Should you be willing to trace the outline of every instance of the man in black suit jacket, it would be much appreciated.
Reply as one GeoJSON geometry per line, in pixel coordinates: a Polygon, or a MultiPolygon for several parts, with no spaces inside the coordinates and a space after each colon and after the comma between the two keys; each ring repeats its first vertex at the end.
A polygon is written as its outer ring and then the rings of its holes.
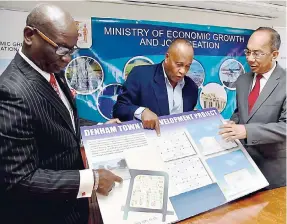
{"type": "Polygon", "coordinates": [[[0,208],[0,223],[78,223],[88,223],[88,198],[94,189],[106,196],[114,185],[115,181],[120,182],[121,178],[106,170],[85,170],[80,153],[80,134],[77,113],[74,102],[64,77],[56,73],[65,67],[69,62],[78,38],[77,29],[73,19],[68,13],[53,5],[42,4],[34,9],[28,16],[24,30],[24,39],[23,46],[7,68],[0,77],[0,208]]]}

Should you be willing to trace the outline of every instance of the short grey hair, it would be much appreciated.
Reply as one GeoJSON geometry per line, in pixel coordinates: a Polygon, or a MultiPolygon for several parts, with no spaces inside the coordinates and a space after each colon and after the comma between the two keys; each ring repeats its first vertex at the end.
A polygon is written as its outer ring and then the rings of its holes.
{"type": "Polygon", "coordinates": [[[270,33],[271,41],[270,40],[271,44],[271,48],[274,52],[274,50],[279,50],[281,43],[281,39],[279,34],[275,29],[268,27],[259,27],[259,28],[255,30],[255,32],[260,31],[268,31],[270,33]]]}

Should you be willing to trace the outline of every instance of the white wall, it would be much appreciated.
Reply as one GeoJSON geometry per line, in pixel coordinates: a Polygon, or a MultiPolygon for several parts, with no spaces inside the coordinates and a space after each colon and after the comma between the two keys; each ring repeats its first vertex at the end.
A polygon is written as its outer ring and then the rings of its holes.
{"type": "MultiPolygon", "coordinates": [[[[216,12],[205,11],[204,12],[193,9],[174,7],[168,7],[144,5],[133,3],[96,2],[94,1],[61,1],[52,3],[62,7],[71,13],[75,17],[85,18],[93,16],[96,17],[103,17],[124,18],[129,19],[150,20],[187,23],[211,25],[232,27],[241,28],[255,29],[260,26],[276,26],[285,27],[285,18],[278,18],[274,19],[270,18],[254,18],[246,16],[216,12]]],[[[37,4],[41,1],[32,2],[22,1],[15,2],[13,1],[7,2],[0,2],[0,8],[13,9],[29,11],[37,4]]]]}
{"type": "MultiPolygon", "coordinates": [[[[115,2],[117,1],[96,1],[56,1],[52,2],[68,11],[76,18],[80,19],[92,17],[107,17],[140,20],[149,20],[173,22],[199,24],[221,26],[239,28],[255,29],[261,26],[280,27],[280,31],[281,35],[286,33],[286,11],[282,13],[282,10],[277,12],[274,8],[266,9],[275,18],[262,17],[258,17],[214,11],[201,11],[194,9],[188,8],[153,5],[134,3],[129,3],[121,1],[115,2]]],[[[25,11],[29,11],[36,5],[45,1],[0,1],[0,8],[25,11]]],[[[280,50],[280,56],[279,60],[282,65],[286,63],[286,48],[285,41],[280,50]]],[[[208,7],[209,3],[205,1],[192,1],[188,4],[193,4],[197,6],[208,7]]],[[[242,10],[250,13],[250,8],[247,10],[247,6],[242,10]]],[[[224,7],[229,7],[226,1],[224,7]]],[[[231,8],[234,3],[229,2],[231,8]]],[[[209,5],[211,9],[215,3],[209,5]]],[[[254,12],[258,12],[258,10],[254,9],[254,12]]]]}

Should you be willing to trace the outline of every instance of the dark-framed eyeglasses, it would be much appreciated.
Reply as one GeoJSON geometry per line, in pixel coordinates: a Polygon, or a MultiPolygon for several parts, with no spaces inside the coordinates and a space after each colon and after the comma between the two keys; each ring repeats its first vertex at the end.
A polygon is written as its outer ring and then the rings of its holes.
{"type": "Polygon", "coordinates": [[[78,47],[76,46],[73,48],[69,48],[62,46],[61,46],[57,44],[48,37],[38,29],[34,27],[28,26],[31,29],[37,32],[41,38],[51,45],[56,49],[55,53],[60,56],[71,55],[75,54],[78,50],[78,47]]]}
{"type": "Polygon", "coordinates": [[[244,54],[249,57],[250,56],[252,55],[255,59],[258,59],[266,55],[270,54],[272,53],[268,53],[257,51],[252,51],[248,49],[244,49],[244,54]]]}

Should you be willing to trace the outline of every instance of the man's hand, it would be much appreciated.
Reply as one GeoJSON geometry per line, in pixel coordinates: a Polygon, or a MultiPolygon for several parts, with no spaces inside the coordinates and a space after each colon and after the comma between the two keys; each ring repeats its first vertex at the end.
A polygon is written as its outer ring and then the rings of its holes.
{"type": "Polygon", "coordinates": [[[117,176],[108,170],[102,169],[98,169],[97,171],[99,175],[99,181],[98,185],[97,192],[103,195],[107,196],[112,189],[115,185],[115,182],[119,182],[120,183],[123,181],[121,177],[117,176]]]}
{"type": "Polygon", "coordinates": [[[113,118],[115,119],[110,119],[110,120],[104,123],[105,124],[119,124],[122,122],[117,118],[113,118]]]}
{"type": "Polygon", "coordinates": [[[219,134],[227,141],[238,139],[243,139],[247,138],[247,134],[246,129],[244,125],[234,124],[236,123],[232,121],[228,121],[227,123],[221,126],[220,125],[220,130],[219,134]]]}
{"type": "Polygon", "coordinates": [[[143,127],[147,129],[155,129],[156,132],[159,137],[160,135],[160,131],[159,120],[157,115],[147,108],[142,112],[142,114],[141,118],[143,125],[143,127]]]}

